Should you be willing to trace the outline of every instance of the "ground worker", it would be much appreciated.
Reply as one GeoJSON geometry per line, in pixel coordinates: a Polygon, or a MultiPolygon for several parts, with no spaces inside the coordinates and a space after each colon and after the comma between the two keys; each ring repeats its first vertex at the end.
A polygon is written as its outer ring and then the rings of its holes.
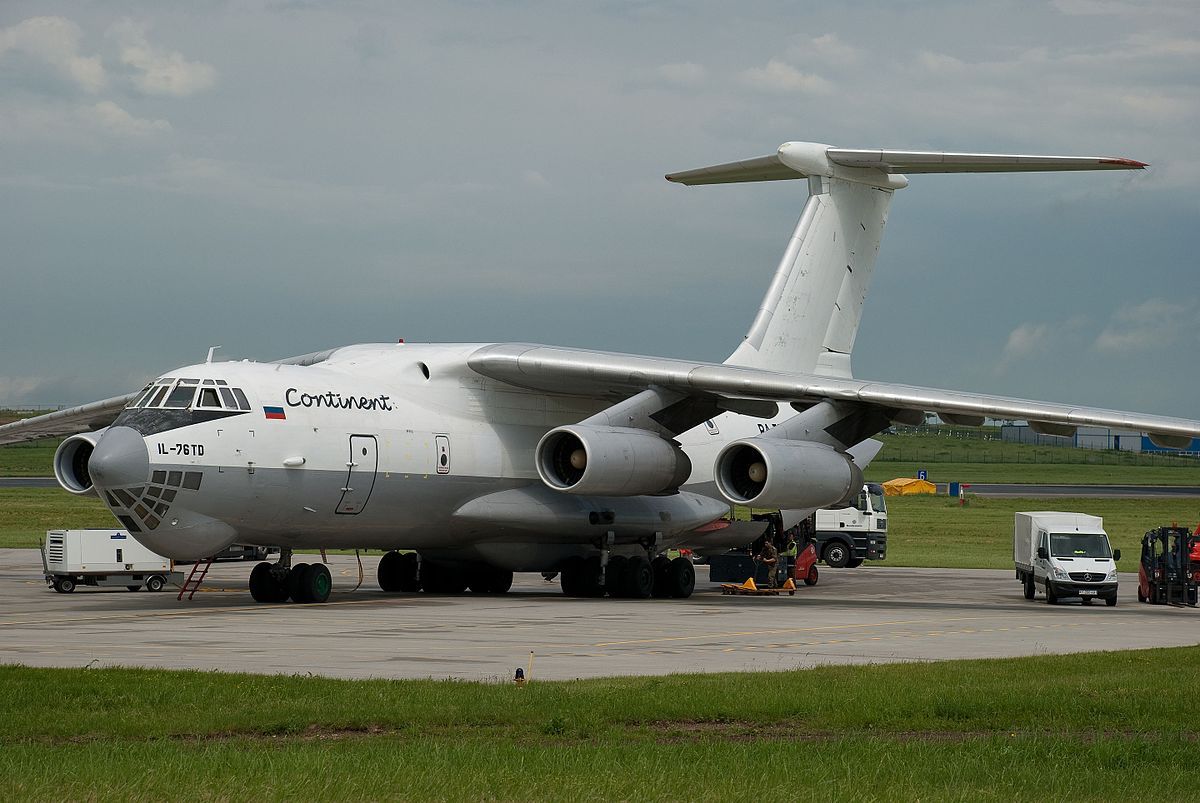
{"type": "Polygon", "coordinates": [[[768,567],[768,587],[773,588],[777,586],[777,582],[779,559],[779,553],[771,539],[766,539],[761,550],[755,558],[756,562],[760,562],[768,567]]]}
{"type": "Polygon", "coordinates": [[[798,556],[798,546],[795,535],[795,527],[788,531],[787,540],[785,547],[781,554],[785,577],[791,575],[794,571],[795,562],[798,556]]]}

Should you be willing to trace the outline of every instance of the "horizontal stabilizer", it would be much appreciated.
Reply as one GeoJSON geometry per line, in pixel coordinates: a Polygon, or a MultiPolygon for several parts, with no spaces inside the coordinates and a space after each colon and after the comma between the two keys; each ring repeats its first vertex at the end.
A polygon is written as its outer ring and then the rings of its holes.
{"type": "Polygon", "coordinates": [[[1116,170],[1144,169],[1147,164],[1126,158],[891,150],[885,149],[848,149],[807,142],[789,142],[781,145],[775,154],[669,174],[666,180],[687,185],[770,181],[823,176],[862,180],[872,175],[899,175],[907,173],[963,173],[1116,170]]]}

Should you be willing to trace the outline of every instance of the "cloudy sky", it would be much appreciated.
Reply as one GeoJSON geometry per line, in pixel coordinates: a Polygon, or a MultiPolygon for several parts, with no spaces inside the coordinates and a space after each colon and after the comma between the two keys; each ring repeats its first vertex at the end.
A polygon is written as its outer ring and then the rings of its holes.
{"type": "Polygon", "coordinates": [[[136,389],[147,378],[223,346],[226,356],[268,359],[366,341],[530,341],[710,360],[724,359],[745,333],[806,197],[803,182],[685,189],[662,181],[665,172],[770,153],[787,139],[846,146],[1125,156],[1153,164],[1143,173],[917,177],[895,200],[854,357],[857,376],[1193,417],[1200,415],[1200,200],[1200,10],[1193,0],[939,3],[469,2],[4,2],[0,16],[0,406],[79,403],[136,389]]]}

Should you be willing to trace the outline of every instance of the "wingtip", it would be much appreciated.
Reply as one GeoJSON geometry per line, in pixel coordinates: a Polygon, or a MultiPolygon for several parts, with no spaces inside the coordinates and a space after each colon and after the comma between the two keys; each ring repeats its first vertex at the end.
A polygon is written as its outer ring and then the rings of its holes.
{"type": "Polygon", "coordinates": [[[1148,164],[1135,160],[1123,158],[1107,158],[1099,160],[1101,164],[1112,165],[1130,169],[1143,169],[1149,166],[1148,164]]]}

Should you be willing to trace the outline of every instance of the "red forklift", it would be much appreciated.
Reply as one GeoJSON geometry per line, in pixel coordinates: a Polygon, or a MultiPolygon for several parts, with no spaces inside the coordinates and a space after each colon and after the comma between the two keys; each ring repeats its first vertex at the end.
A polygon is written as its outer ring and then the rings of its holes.
{"type": "Polygon", "coordinates": [[[1148,531],[1143,538],[1139,570],[1138,601],[1146,603],[1197,606],[1200,583],[1200,534],[1193,534],[1187,528],[1175,525],[1168,527],[1161,527],[1148,531]]]}

